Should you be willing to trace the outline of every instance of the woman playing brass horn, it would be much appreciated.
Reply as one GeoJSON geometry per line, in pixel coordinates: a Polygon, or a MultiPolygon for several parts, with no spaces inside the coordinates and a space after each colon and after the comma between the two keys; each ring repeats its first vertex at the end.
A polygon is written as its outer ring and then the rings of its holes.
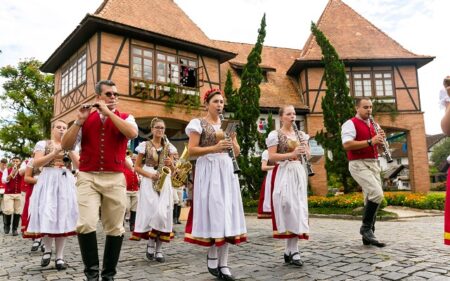
{"type": "Polygon", "coordinates": [[[138,201],[135,226],[131,240],[148,239],[146,255],[147,259],[162,262],[166,261],[161,251],[162,242],[169,242],[173,236],[172,232],[173,200],[173,190],[171,182],[171,171],[173,168],[173,161],[172,156],[177,152],[175,147],[169,143],[165,135],[165,125],[164,121],[158,118],[154,118],[151,122],[151,126],[152,138],[148,141],[140,143],[136,150],[138,154],[135,165],[135,171],[143,177],[139,191],[138,201]]]}

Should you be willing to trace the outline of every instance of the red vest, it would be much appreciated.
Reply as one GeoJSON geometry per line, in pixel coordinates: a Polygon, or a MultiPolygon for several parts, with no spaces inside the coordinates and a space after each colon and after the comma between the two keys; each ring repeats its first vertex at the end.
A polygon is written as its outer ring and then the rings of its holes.
{"type": "MultiPolygon", "coordinates": [[[[10,179],[10,181],[9,182],[5,184],[5,194],[20,194],[21,192],[21,188],[23,176],[20,176],[18,172],[16,176],[14,179],[10,179]]],[[[8,175],[10,175],[13,169],[14,168],[9,168],[8,171],[8,175]]]]}
{"type": "MultiPolygon", "coordinates": [[[[89,115],[82,128],[81,152],[80,157],[80,165],[79,170],[85,172],[102,172],[106,171],[111,172],[122,172],[124,168],[125,157],[128,139],[127,137],[120,132],[113,123],[110,118],[107,118],[104,123],[101,120],[99,114],[95,111],[89,115]]],[[[114,114],[125,120],[128,116],[128,114],[120,113],[116,110],[114,114]]]]}
{"type": "Polygon", "coordinates": [[[138,177],[136,173],[126,168],[124,168],[124,172],[123,170],[126,180],[127,187],[126,190],[129,191],[138,191],[139,189],[138,181],[138,177]]]}
{"type": "MultiPolygon", "coordinates": [[[[353,123],[356,130],[356,136],[354,140],[357,141],[368,140],[375,136],[376,134],[373,126],[370,123],[370,128],[363,120],[353,117],[351,120],[353,123]]],[[[373,146],[369,146],[365,148],[357,150],[347,150],[347,156],[349,161],[353,160],[364,159],[378,159],[378,154],[376,145],[373,146]]]]}
{"type": "Polygon", "coordinates": [[[2,170],[1,172],[0,170],[0,189],[1,189],[5,188],[3,182],[1,181],[3,174],[2,170]]]}

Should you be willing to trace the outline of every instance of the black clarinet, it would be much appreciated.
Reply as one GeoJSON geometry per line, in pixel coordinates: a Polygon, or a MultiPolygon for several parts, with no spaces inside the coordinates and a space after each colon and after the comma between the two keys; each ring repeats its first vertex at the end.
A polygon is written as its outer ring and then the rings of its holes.
{"type": "MultiPolygon", "coordinates": [[[[301,154],[302,162],[306,164],[307,172],[309,177],[314,176],[315,174],[313,170],[312,171],[312,166],[309,160],[307,159],[306,154],[301,154]]],[[[302,141],[300,138],[299,132],[296,123],[295,125],[295,121],[293,121],[292,124],[292,126],[299,142],[301,143],[302,141]]]]}
{"type": "MultiPolygon", "coordinates": [[[[228,153],[228,154],[232,160],[234,172],[235,174],[239,174],[241,171],[238,165],[233,148],[233,147],[227,149],[228,153]]],[[[223,123],[224,117],[223,115],[220,111],[219,113],[219,118],[223,123]]],[[[231,139],[224,131],[224,136],[226,140],[231,141],[231,139]]]]}

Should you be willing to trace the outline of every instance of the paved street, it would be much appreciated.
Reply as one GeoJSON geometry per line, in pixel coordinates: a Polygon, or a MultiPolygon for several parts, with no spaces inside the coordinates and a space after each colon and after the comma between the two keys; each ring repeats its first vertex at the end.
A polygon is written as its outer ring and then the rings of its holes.
{"type": "MultiPolygon", "coordinates": [[[[271,239],[271,225],[269,220],[259,220],[249,215],[247,221],[250,242],[238,247],[234,246],[230,247],[230,264],[233,274],[240,280],[450,280],[450,247],[443,246],[443,217],[410,218],[397,221],[378,222],[376,234],[390,245],[382,249],[363,246],[358,233],[360,222],[356,220],[343,220],[324,218],[311,218],[311,240],[299,243],[305,265],[299,268],[283,264],[284,241],[271,239]]],[[[164,251],[167,262],[162,264],[145,260],[145,241],[137,242],[126,240],[124,244],[118,270],[117,280],[216,280],[206,271],[206,248],[196,247],[182,241],[182,227],[178,225],[176,238],[164,251]]],[[[49,267],[42,270],[39,264],[42,253],[33,253],[29,251],[31,245],[30,241],[8,235],[0,234],[1,255],[0,280],[83,280],[82,265],[76,238],[69,238],[66,248],[66,257],[69,267],[66,271],[56,272],[53,259],[49,267]]]]}

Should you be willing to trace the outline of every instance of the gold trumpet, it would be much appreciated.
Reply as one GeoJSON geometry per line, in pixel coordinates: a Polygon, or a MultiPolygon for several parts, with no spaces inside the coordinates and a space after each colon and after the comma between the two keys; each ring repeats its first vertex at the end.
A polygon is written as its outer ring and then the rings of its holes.
{"type": "MultiPolygon", "coordinates": [[[[90,104],[85,104],[81,105],[81,108],[84,109],[91,109],[92,107],[99,108],[99,104],[97,103],[94,103],[90,104]]],[[[116,105],[119,103],[117,102],[113,103],[104,104],[107,106],[116,105]]]]}

